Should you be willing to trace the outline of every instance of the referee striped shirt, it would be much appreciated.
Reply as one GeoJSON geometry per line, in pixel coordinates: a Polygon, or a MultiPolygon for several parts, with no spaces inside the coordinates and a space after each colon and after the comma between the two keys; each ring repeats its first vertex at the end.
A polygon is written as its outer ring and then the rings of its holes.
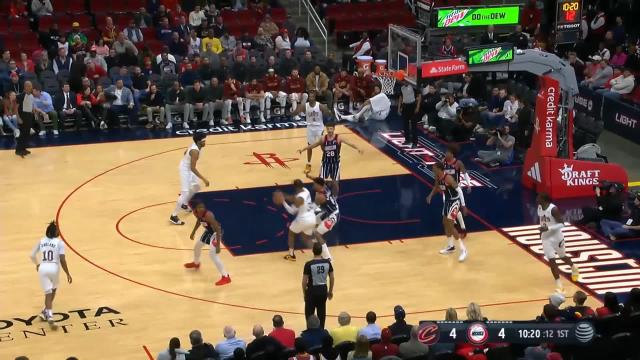
{"type": "Polygon", "coordinates": [[[305,264],[303,274],[308,276],[309,280],[308,289],[312,291],[315,290],[326,289],[327,285],[327,281],[329,274],[333,272],[333,268],[331,262],[327,259],[312,259],[305,264]]]}

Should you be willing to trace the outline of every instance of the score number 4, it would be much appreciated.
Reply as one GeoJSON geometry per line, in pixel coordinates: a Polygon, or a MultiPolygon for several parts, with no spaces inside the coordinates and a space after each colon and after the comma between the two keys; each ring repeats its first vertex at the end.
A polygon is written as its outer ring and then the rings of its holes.
{"type": "MultiPolygon", "coordinates": [[[[457,334],[455,326],[450,332],[449,335],[452,339],[456,339],[457,338],[457,334]]],[[[505,329],[503,328],[501,328],[498,334],[498,337],[505,339],[506,335],[505,334],[505,329]]]]}

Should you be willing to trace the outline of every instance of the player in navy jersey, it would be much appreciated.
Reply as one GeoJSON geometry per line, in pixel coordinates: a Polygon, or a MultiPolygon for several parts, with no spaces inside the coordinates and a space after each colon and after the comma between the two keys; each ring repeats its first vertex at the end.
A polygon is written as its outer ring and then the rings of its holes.
{"type": "Polygon", "coordinates": [[[348,145],[362,154],[364,152],[354,144],[335,133],[335,123],[326,123],[325,128],[327,132],[326,136],[321,137],[318,141],[303,148],[297,151],[300,154],[306,150],[312,149],[316,147],[321,146],[323,154],[320,173],[320,177],[326,180],[332,180],[332,185],[334,193],[338,194],[338,183],[340,176],[340,152],[342,143],[348,145]]]}
{"type": "Polygon", "coordinates": [[[337,200],[332,191],[323,178],[318,177],[312,178],[313,182],[313,189],[315,192],[315,196],[314,200],[319,209],[316,218],[317,225],[314,231],[315,240],[322,245],[322,258],[331,260],[332,258],[325,240],[322,236],[334,228],[339,219],[339,208],[337,200]]]}
{"type": "Polygon", "coordinates": [[[202,201],[194,199],[191,203],[193,213],[196,218],[196,223],[190,236],[190,240],[194,240],[196,230],[202,225],[205,230],[194,246],[194,257],[192,262],[184,264],[184,267],[189,268],[199,269],[200,265],[200,257],[202,249],[205,245],[210,245],[209,255],[217,268],[221,275],[221,279],[215,283],[216,286],[225,285],[231,282],[230,276],[226,271],[218,255],[221,251],[222,235],[222,230],[220,224],[216,219],[213,213],[207,209],[202,201]]]}
{"type": "MultiPolygon", "coordinates": [[[[467,189],[467,193],[470,193],[472,187],[470,178],[462,161],[458,160],[456,157],[459,151],[459,146],[456,144],[449,144],[443,160],[444,172],[453,176],[460,186],[461,185],[466,184],[467,189]]],[[[466,238],[466,228],[463,215],[459,212],[456,220],[459,227],[458,230],[462,238],[466,238]]]]}
{"type": "Polygon", "coordinates": [[[462,239],[455,227],[455,223],[459,210],[466,214],[464,195],[456,180],[452,175],[445,173],[443,163],[435,163],[432,168],[436,178],[435,184],[431,192],[426,199],[430,205],[432,199],[436,192],[440,191],[444,194],[443,219],[443,225],[448,242],[447,246],[439,252],[444,255],[455,252],[454,238],[459,241],[460,253],[458,260],[461,262],[465,260],[467,256],[467,251],[462,239]]]}

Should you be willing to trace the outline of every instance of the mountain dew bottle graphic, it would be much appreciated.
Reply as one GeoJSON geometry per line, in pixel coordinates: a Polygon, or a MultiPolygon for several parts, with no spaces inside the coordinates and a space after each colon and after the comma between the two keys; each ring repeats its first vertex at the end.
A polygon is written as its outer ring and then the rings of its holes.
{"type": "Polygon", "coordinates": [[[443,19],[439,19],[438,27],[446,27],[463,26],[462,22],[465,18],[468,13],[469,13],[470,9],[456,9],[450,11],[443,19]]]}

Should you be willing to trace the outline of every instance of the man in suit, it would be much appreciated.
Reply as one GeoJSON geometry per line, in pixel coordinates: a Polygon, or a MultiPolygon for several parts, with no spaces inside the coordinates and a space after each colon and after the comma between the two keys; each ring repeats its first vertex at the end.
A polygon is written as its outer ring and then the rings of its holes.
{"type": "Polygon", "coordinates": [[[115,84],[106,89],[105,92],[113,99],[109,107],[104,108],[106,113],[103,117],[104,120],[109,113],[116,117],[117,121],[117,115],[126,114],[128,118],[128,127],[131,127],[136,119],[136,112],[134,98],[131,90],[125,87],[122,79],[118,79],[115,84]]]}
{"type": "Polygon", "coordinates": [[[493,25],[489,25],[486,32],[482,35],[480,40],[480,44],[485,45],[494,44],[498,43],[498,39],[496,33],[495,35],[494,27],[493,25]]]}
{"type": "Polygon", "coordinates": [[[184,40],[188,39],[192,29],[193,29],[191,25],[187,23],[185,16],[181,16],[179,20],[179,24],[176,27],[175,32],[177,32],[178,33],[180,38],[184,40]]]}
{"type": "Polygon", "coordinates": [[[18,119],[20,130],[20,135],[17,139],[15,154],[19,156],[23,157],[31,153],[26,147],[34,119],[34,107],[33,86],[29,80],[24,83],[24,92],[17,97],[18,107],[18,119]]]}
{"type": "Polygon", "coordinates": [[[58,114],[58,118],[64,123],[65,118],[70,117],[75,118],[75,124],[76,130],[79,130],[82,119],[82,115],[81,111],[77,108],[77,98],[75,93],[70,90],[70,86],[67,82],[63,86],[63,90],[62,94],[54,98],[54,107],[58,114]]]}

